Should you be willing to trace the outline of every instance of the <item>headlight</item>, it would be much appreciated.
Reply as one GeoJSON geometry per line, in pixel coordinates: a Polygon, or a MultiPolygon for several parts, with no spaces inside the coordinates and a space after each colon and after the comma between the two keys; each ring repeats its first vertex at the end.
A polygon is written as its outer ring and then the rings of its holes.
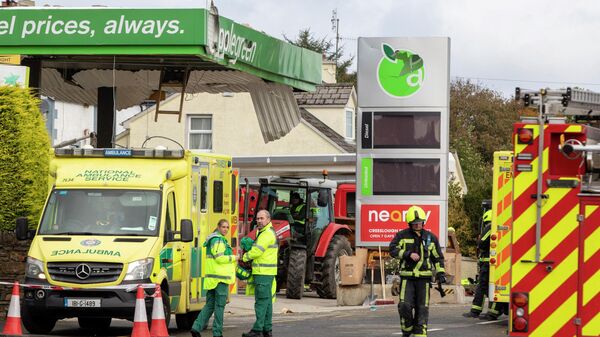
{"type": "Polygon", "coordinates": [[[152,270],[154,259],[152,258],[147,258],[145,259],[139,260],[129,263],[128,269],[124,280],[128,281],[131,280],[138,280],[150,278],[149,277],[152,270]]]}
{"type": "Polygon", "coordinates": [[[46,277],[44,273],[44,267],[42,261],[36,259],[31,257],[27,257],[26,264],[26,275],[29,277],[39,279],[46,279],[46,277]]]}

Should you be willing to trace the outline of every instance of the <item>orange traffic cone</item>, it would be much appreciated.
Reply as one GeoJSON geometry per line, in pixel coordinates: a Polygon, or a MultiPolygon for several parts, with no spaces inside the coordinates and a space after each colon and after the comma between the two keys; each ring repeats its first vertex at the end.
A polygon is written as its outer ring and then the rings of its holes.
{"type": "Polygon", "coordinates": [[[162,298],[160,285],[157,284],[155,290],[153,305],[152,315],[152,319],[150,333],[150,337],[168,337],[169,335],[166,323],[163,303],[162,298]]]}
{"type": "Polygon", "coordinates": [[[138,286],[137,291],[134,319],[133,329],[131,337],[150,337],[150,334],[148,326],[146,311],[145,298],[145,292],[142,286],[138,286]]]}
{"type": "Polygon", "coordinates": [[[20,312],[19,284],[18,282],[14,282],[10,303],[8,311],[7,318],[2,334],[5,335],[22,335],[21,319],[20,312]]]}

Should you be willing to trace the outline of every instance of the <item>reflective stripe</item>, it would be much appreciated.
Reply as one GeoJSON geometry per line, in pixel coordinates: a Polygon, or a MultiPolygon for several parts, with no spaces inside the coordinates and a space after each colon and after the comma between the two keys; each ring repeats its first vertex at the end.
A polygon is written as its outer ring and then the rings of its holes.
{"type": "Polygon", "coordinates": [[[219,253],[215,255],[212,254],[208,254],[207,252],[207,258],[211,258],[214,259],[219,257],[225,255],[223,251],[222,253],[219,253]]]}
{"type": "Polygon", "coordinates": [[[491,230],[487,232],[480,240],[480,241],[484,241],[490,236],[491,232],[491,230]]]}
{"type": "Polygon", "coordinates": [[[265,252],[265,248],[259,245],[255,244],[253,244],[253,247],[255,247],[262,251],[263,252],[265,252]]]}
{"type": "Polygon", "coordinates": [[[414,243],[414,239],[408,238],[404,238],[399,241],[402,243],[414,243]]]}
{"type": "Polygon", "coordinates": [[[276,268],[277,266],[277,264],[265,264],[257,263],[253,263],[252,266],[255,267],[271,267],[276,268]]]}
{"type": "Polygon", "coordinates": [[[479,262],[489,262],[490,260],[490,258],[488,257],[486,258],[481,258],[480,257],[479,262]]]}
{"type": "Polygon", "coordinates": [[[482,307],[481,306],[473,305],[472,305],[471,309],[475,309],[477,311],[481,311],[482,309],[482,307]]]}
{"type": "Polygon", "coordinates": [[[268,248],[278,248],[280,247],[276,244],[272,244],[274,245],[269,245],[268,248]]]}
{"type": "Polygon", "coordinates": [[[224,276],[213,274],[206,274],[205,277],[208,277],[218,279],[229,280],[232,278],[228,276],[224,276]]]}

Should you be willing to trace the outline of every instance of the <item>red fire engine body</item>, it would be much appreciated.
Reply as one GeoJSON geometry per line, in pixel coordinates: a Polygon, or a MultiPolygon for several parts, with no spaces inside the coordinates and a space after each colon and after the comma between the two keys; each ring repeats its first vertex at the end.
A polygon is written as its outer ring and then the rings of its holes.
{"type": "MultiPolygon", "coordinates": [[[[548,118],[542,114],[538,117],[514,124],[513,140],[514,144],[512,224],[510,283],[510,301],[509,334],[513,336],[600,336],[600,164],[595,145],[600,141],[600,129],[580,124],[567,124],[564,118],[548,118]]],[[[567,100],[572,95],[569,89],[567,100]]]]}

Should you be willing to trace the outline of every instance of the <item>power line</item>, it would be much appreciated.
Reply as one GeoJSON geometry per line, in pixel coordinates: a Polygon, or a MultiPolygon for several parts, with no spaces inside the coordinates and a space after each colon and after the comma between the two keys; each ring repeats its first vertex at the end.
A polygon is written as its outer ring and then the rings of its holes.
{"type": "Polygon", "coordinates": [[[514,82],[529,83],[542,83],[553,84],[576,85],[583,85],[596,86],[600,86],[600,83],[578,82],[555,81],[539,80],[530,80],[518,79],[496,78],[480,77],[458,76],[451,76],[452,78],[457,79],[477,80],[490,81],[514,82]]]}

